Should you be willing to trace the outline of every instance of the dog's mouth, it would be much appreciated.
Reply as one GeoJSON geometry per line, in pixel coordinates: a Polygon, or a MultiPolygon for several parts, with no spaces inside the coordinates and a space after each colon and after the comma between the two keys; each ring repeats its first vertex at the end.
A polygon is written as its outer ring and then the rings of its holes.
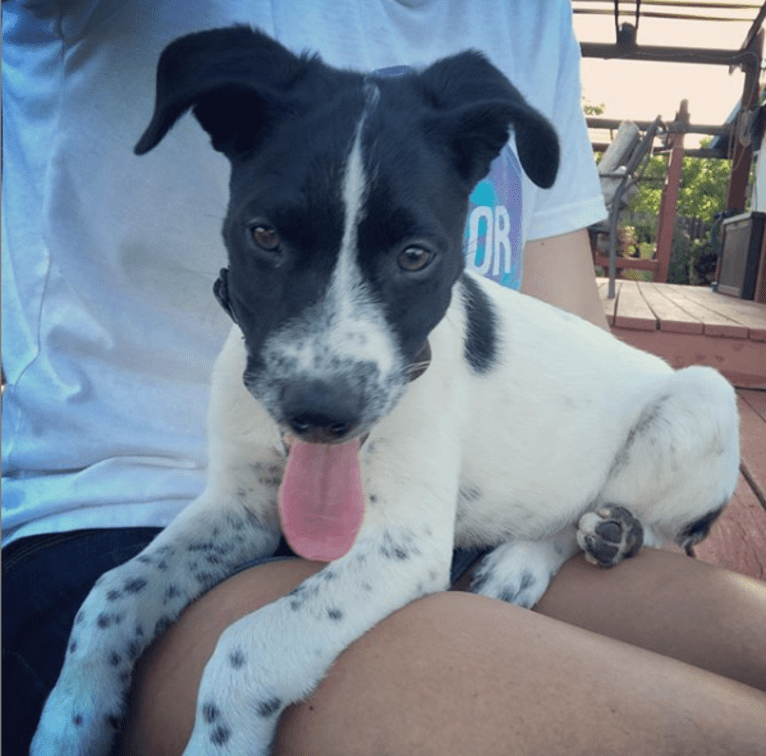
{"type": "MultiPolygon", "coordinates": [[[[364,519],[365,501],[359,453],[369,434],[340,443],[319,443],[304,441],[288,433],[282,436],[288,451],[288,460],[279,493],[279,512],[283,534],[295,553],[305,559],[329,562],[344,556],[353,546],[364,519]]],[[[431,359],[430,347],[427,340],[409,370],[410,381],[417,379],[426,371],[431,359]]]]}

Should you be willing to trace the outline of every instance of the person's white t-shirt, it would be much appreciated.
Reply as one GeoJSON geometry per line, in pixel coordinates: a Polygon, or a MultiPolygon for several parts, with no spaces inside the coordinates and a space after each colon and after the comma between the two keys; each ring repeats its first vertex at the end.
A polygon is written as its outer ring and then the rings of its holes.
{"type": "Polygon", "coordinates": [[[578,46],[573,34],[570,3],[563,0],[336,0],[330,3],[227,0],[145,4],[132,0],[11,0],[3,3],[2,363],[5,379],[2,424],[4,540],[47,532],[99,527],[164,526],[203,489],[206,463],[205,420],[210,370],[231,323],[212,296],[212,284],[226,259],[220,231],[227,200],[228,162],[211,147],[194,119],[186,116],[156,150],[139,159],[131,151],[152,113],[156,61],[165,44],[184,33],[239,22],[256,25],[295,51],[316,50],[331,65],[373,70],[402,65],[419,67],[467,48],[481,49],[556,127],[562,142],[562,164],[553,189],[538,190],[520,170],[512,141],[488,180],[477,185],[466,231],[467,266],[514,288],[522,279],[521,254],[525,241],[574,231],[602,219],[605,212],[581,107],[578,46]]]}

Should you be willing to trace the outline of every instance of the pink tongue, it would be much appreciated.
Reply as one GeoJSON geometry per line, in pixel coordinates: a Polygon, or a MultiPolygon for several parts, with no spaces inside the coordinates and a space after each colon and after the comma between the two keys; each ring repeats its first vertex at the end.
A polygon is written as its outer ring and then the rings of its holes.
{"type": "Polygon", "coordinates": [[[332,561],[346,554],[353,545],[364,516],[364,499],[359,461],[359,441],[355,440],[344,444],[329,445],[308,443],[297,441],[292,445],[279,494],[279,509],[283,533],[295,553],[309,560],[332,561]]]}

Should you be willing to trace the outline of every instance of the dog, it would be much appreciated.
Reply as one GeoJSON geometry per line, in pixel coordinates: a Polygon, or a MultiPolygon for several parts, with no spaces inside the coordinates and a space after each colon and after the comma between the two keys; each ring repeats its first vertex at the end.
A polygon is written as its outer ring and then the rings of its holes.
{"type": "Polygon", "coordinates": [[[31,750],[33,756],[107,755],[124,715],[133,662],[188,604],[251,560],[274,553],[282,532],[298,555],[329,563],[293,592],[233,624],[223,634],[201,680],[196,720],[186,754],[268,754],[280,711],[310,694],[342,650],[390,613],[420,597],[447,588],[453,546],[492,548],[474,574],[472,591],[529,608],[536,603],[561,565],[581,548],[595,564],[614,565],[641,546],[673,542],[690,550],[707,532],[733,492],[738,473],[738,420],[733,389],[715,370],[699,366],[675,372],[658,358],[625,345],[593,324],[464,271],[462,245],[469,195],[513,132],[523,170],[542,188],[554,183],[560,157],[556,131],[484,56],[470,50],[408,74],[387,78],[332,68],[313,55],[296,56],[258,30],[237,26],[185,36],[166,47],[158,65],[155,113],[135,152],[154,149],[189,109],[231,164],[230,202],[222,231],[229,259],[213,290],[234,324],[213,371],[209,421],[209,476],[205,491],[135,559],[101,577],[77,614],[61,675],[45,707],[31,750]]]}

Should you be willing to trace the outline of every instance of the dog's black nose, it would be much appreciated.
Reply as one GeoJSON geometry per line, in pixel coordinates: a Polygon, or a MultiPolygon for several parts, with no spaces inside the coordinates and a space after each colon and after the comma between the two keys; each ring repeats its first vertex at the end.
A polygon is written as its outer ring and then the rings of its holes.
{"type": "Polygon", "coordinates": [[[357,427],[359,421],[360,403],[355,391],[343,382],[333,383],[318,381],[291,384],[283,391],[282,406],[286,423],[294,434],[303,441],[314,443],[331,443],[341,441],[357,427]]]}

